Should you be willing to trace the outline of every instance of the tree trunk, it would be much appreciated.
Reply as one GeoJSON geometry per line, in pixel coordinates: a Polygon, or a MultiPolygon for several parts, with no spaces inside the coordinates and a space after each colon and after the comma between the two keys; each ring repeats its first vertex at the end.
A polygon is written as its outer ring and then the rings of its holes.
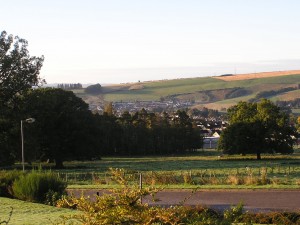
{"type": "Polygon", "coordinates": [[[60,159],[55,159],[55,168],[60,169],[64,168],[63,161],[60,159]]]}
{"type": "Polygon", "coordinates": [[[257,160],[261,160],[261,153],[259,152],[257,152],[257,160]]]}

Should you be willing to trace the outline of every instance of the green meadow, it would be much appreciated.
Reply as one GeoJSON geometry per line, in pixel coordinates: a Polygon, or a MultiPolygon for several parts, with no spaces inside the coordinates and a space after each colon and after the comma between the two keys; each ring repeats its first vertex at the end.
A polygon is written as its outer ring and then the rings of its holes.
{"type": "MultiPolygon", "coordinates": [[[[183,156],[165,156],[143,157],[104,157],[100,160],[94,161],[73,161],[64,163],[66,169],[60,170],[55,170],[54,164],[34,164],[35,169],[41,166],[45,169],[50,169],[54,172],[58,173],[61,178],[68,182],[69,188],[91,188],[94,186],[98,188],[108,188],[115,184],[109,179],[110,175],[109,168],[120,168],[125,169],[127,175],[130,176],[133,182],[138,182],[140,173],[142,173],[144,178],[144,182],[147,186],[152,184],[165,186],[167,188],[217,188],[221,189],[226,188],[288,188],[294,189],[300,187],[300,151],[295,149],[295,153],[290,155],[263,155],[262,160],[257,160],[255,155],[242,156],[238,155],[234,156],[222,155],[215,150],[200,150],[199,152],[183,156]]],[[[28,165],[27,169],[31,168],[28,165]]]]}

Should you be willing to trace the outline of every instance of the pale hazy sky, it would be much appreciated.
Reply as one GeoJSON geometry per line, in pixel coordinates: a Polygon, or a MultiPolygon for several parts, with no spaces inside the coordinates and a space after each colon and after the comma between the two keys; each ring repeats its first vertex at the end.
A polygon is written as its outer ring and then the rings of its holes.
{"type": "Polygon", "coordinates": [[[10,34],[17,35],[29,41],[29,54],[38,56],[45,55],[45,61],[40,75],[48,82],[115,83],[176,78],[184,77],[207,76],[229,73],[238,73],[296,69],[300,69],[300,0],[294,0],[83,0],[0,0],[0,31],[5,30],[10,34]]]}

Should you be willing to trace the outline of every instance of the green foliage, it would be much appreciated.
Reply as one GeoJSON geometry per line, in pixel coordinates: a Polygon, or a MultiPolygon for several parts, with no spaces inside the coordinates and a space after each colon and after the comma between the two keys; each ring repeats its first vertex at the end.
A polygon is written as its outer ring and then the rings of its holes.
{"type": "Polygon", "coordinates": [[[18,142],[16,142],[16,134],[19,138],[19,123],[15,122],[20,120],[17,109],[18,107],[17,98],[33,86],[44,82],[39,76],[39,74],[43,64],[44,58],[43,56],[40,57],[30,56],[27,48],[29,43],[24,39],[17,37],[19,36],[8,35],[5,30],[0,33],[0,147],[0,166],[8,166],[13,164],[16,157],[16,150],[18,146],[18,142]]]}
{"type": "Polygon", "coordinates": [[[178,111],[171,116],[167,112],[162,115],[147,112],[144,108],[140,111],[133,114],[125,112],[118,118],[114,116],[110,116],[108,112],[103,115],[95,115],[95,121],[97,125],[97,134],[102,137],[99,141],[101,142],[100,146],[102,147],[106,155],[158,155],[179,153],[180,154],[193,151],[202,147],[202,138],[197,127],[193,125],[192,121],[185,111],[178,111]]]}
{"type": "Polygon", "coordinates": [[[44,61],[44,57],[31,57],[27,49],[28,43],[25,39],[20,38],[17,36],[7,35],[6,31],[2,31],[0,35],[0,98],[1,108],[5,104],[9,104],[12,99],[17,95],[15,94],[20,94],[24,91],[28,90],[33,85],[37,85],[41,80],[39,77],[39,73],[44,61]]]}
{"type": "Polygon", "coordinates": [[[56,200],[58,195],[60,196],[65,193],[66,184],[58,178],[58,176],[51,172],[42,172],[32,171],[31,173],[25,174],[15,181],[12,188],[14,196],[15,197],[21,200],[25,200],[27,201],[43,203],[52,204],[56,200]],[[51,196],[51,199],[49,199],[49,193],[51,196]],[[54,196],[55,199],[52,198],[54,196]]]}
{"type": "MultiPolygon", "coordinates": [[[[112,177],[123,187],[119,189],[112,189],[109,193],[102,196],[95,196],[96,200],[94,201],[87,197],[82,196],[78,199],[73,197],[65,197],[58,202],[58,206],[77,209],[83,213],[66,218],[65,222],[74,219],[82,224],[151,224],[155,225],[159,224],[174,225],[184,224],[213,225],[250,224],[299,224],[300,220],[299,213],[276,212],[268,213],[252,213],[244,212],[242,203],[225,210],[223,213],[199,206],[193,207],[178,205],[168,207],[150,206],[141,202],[140,199],[150,194],[156,201],[155,195],[159,190],[150,187],[142,190],[134,185],[130,187],[128,179],[125,176],[126,171],[122,169],[111,169],[112,177]]],[[[263,171],[260,175],[264,176],[263,171]]]]}
{"type": "Polygon", "coordinates": [[[102,88],[100,84],[99,83],[97,84],[91,85],[86,88],[85,91],[85,92],[89,94],[94,94],[92,95],[96,94],[100,94],[102,92],[102,88]]]}
{"type": "Polygon", "coordinates": [[[51,188],[46,194],[45,196],[45,200],[44,203],[48,205],[55,206],[56,206],[57,202],[62,198],[62,193],[55,191],[54,192],[51,188]]]}
{"type": "Polygon", "coordinates": [[[109,194],[105,194],[101,196],[96,196],[96,200],[92,201],[89,197],[82,196],[77,199],[73,197],[64,198],[58,202],[58,207],[65,207],[76,208],[84,213],[69,217],[66,221],[69,219],[75,219],[83,224],[130,224],[160,224],[173,225],[180,224],[227,225],[236,220],[237,220],[240,215],[238,210],[233,209],[227,213],[227,217],[212,210],[199,207],[195,208],[186,207],[181,205],[164,208],[156,206],[149,206],[146,204],[142,203],[141,199],[147,195],[152,196],[154,200],[158,190],[151,187],[143,189],[141,189],[136,186],[130,186],[124,175],[124,170],[120,169],[111,169],[112,179],[114,179],[123,187],[120,189],[112,189],[109,194]]]}
{"type": "Polygon", "coordinates": [[[95,152],[97,140],[92,113],[89,111],[88,106],[83,100],[75,96],[73,92],[55,88],[43,88],[27,92],[20,100],[20,110],[22,114],[27,115],[36,119],[36,121],[31,128],[31,133],[30,133],[32,148],[31,155],[27,153],[27,159],[35,160],[40,159],[47,160],[45,159],[55,160],[56,167],[63,167],[63,161],[74,159],[89,159],[95,156],[95,152]]]}
{"type": "Polygon", "coordinates": [[[253,224],[269,224],[296,225],[300,224],[300,214],[296,212],[271,212],[269,213],[245,213],[235,221],[238,223],[253,224]]]}
{"type": "Polygon", "coordinates": [[[257,153],[257,159],[260,159],[260,153],[283,153],[288,154],[293,152],[293,147],[294,141],[292,137],[296,135],[294,128],[290,126],[288,115],[270,101],[263,98],[259,103],[253,103],[241,102],[234,106],[228,109],[228,114],[230,125],[221,135],[218,146],[218,149],[227,154],[240,154],[257,153]]]}
{"type": "Polygon", "coordinates": [[[240,203],[236,206],[234,206],[229,209],[230,210],[225,210],[224,213],[224,218],[229,221],[234,222],[236,222],[242,217],[243,213],[243,205],[244,204],[240,203]]]}
{"type": "Polygon", "coordinates": [[[15,170],[11,171],[0,170],[0,196],[3,197],[12,197],[12,186],[15,180],[17,180],[21,175],[22,177],[23,172],[15,170]]]}

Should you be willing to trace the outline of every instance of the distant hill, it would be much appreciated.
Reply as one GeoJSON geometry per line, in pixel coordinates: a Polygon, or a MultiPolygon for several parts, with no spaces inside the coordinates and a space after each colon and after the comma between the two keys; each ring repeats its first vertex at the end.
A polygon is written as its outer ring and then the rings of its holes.
{"type": "Polygon", "coordinates": [[[279,100],[283,101],[300,98],[300,70],[294,71],[282,71],[234,75],[228,74],[222,76],[190,78],[133,83],[104,86],[100,95],[87,95],[83,90],[74,92],[79,96],[83,98],[88,104],[97,104],[97,102],[110,101],[114,102],[139,101],[157,101],[161,99],[172,100],[192,101],[195,107],[206,107],[220,110],[228,107],[242,100],[254,99],[260,96],[264,96],[274,101],[279,100]]]}

